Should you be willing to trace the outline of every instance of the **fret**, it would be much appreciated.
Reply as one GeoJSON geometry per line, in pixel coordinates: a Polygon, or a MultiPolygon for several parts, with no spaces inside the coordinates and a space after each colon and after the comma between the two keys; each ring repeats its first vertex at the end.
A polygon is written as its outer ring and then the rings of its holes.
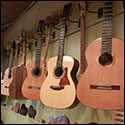
{"type": "Polygon", "coordinates": [[[71,6],[70,5],[68,9],[66,5],[63,10],[63,12],[61,22],[61,29],[59,43],[58,55],[57,59],[57,63],[56,67],[62,67],[64,52],[64,42],[66,30],[67,17],[68,18],[71,6]],[[69,9],[68,10],[68,11],[65,10],[69,9]]]}
{"type": "Polygon", "coordinates": [[[103,53],[109,53],[110,54],[111,53],[112,39],[112,1],[104,1],[104,12],[103,21],[103,25],[102,29],[103,27],[102,36],[102,46],[101,53],[105,54],[103,53]]]}
{"type": "Polygon", "coordinates": [[[9,69],[8,78],[11,78],[11,73],[13,62],[13,57],[14,51],[12,47],[11,51],[10,56],[9,69]]]}

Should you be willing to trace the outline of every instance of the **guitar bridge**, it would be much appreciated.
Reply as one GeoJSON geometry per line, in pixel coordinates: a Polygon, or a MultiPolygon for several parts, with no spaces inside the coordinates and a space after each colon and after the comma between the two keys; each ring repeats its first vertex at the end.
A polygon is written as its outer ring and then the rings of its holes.
{"type": "Polygon", "coordinates": [[[40,87],[34,86],[30,86],[27,88],[35,90],[40,90],[40,87]]]}
{"type": "Polygon", "coordinates": [[[120,86],[118,85],[90,85],[90,89],[105,90],[120,90],[120,86]]]}
{"type": "Polygon", "coordinates": [[[61,90],[65,88],[62,86],[50,86],[51,89],[56,90],[61,90]]]}

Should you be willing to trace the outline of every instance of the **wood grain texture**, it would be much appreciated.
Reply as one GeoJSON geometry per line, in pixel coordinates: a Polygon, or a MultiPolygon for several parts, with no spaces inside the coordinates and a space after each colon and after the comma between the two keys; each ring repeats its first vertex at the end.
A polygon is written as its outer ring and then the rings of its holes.
{"type": "Polygon", "coordinates": [[[76,76],[75,76],[78,69],[78,62],[71,57],[67,56],[64,56],[63,59],[63,67],[68,69],[67,76],[68,79],[70,83],[70,85],[68,85],[64,86],[64,89],[59,91],[57,89],[56,91],[52,89],[50,89],[50,86],[59,86],[59,84],[61,80],[62,77],[63,79],[63,75],[61,78],[57,78],[53,75],[55,67],[56,67],[57,57],[52,57],[48,62],[47,67],[48,71],[48,75],[44,82],[43,83],[41,87],[40,94],[40,98],[43,104],[49,107],[64,109],[69,107],[72,106],[76,98],[76,89],[75,84],[76,86],[77,82],[76,76]]]}
{"type": "MultiPolygon", "coordinates": [[[[13,78],[12,74],[10,79],[9,77],[8,79],[9,68],[7,68],[5,72],[3,84],[1,86],[1,94],[7,96],[9,96],[10,95],[9,90],[9,88],[7,87],[9,87],[11,82],[13,78]]],[[[13,69],[12,68],[12,70],[13,70],[13,69]]]]}
{"type": "MultiPolygon", "coordinates": [[[[46,77],[46,75],[47,71],[44,72],[44,74],[42,74],[38,77],[35,77],[32,72],[33,72],[34,67],[35,63],[34,59],[33,61],[30,62],[27,66],[27,71],[28,75],[24,82],[22,86],[22,92],[25,97],[31,100],[38,100],[39,102],[40,98],[40,89],[33,89],[29,88],[29,87],[33,86],[31,87],[41,88],[41,86],[46,77]]],[[[43,61],[40,61],[40,70],[42,67],[43,61]]]]}
{"type": "Polygon", "coordinates": [[[27,76],[27,70],[25,66],[16,66],[13,68],[12,75],[13,73],[13,78],[11,83],[9,89],[10,96],[14,99],[18,100],[22,100],[27,99],[23,96],[22,92],[21,87],[22,89],[22,85],[27,76]]]}
{"type": "Polygon", "coordinates": [[[80,102],[88,107],[96,109],[113,110],[119,109],[123,109],[124,107],[124,44],[122,40],[116,38],[112,38],[112,49],[113,63],[108,66],[101,66],[98,60],[100,55],[101,49],[101,39],[96,40],[93,42],[87,47],[85,55],[86,55],[88,66],[83,76],[79,82],[77,88],[77,95],[80,102]],[[120,90],[104,90],[90,89],[90,85],[92,84],[103,85],[120,85],[120,90]]]}

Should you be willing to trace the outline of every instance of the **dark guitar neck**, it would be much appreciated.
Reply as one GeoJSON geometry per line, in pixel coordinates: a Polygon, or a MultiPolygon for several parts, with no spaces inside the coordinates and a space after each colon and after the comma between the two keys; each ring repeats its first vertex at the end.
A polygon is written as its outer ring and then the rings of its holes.
{"type": "Polygon", "coordinates": [[[58,54],[57,63],[57,67],[62,67],[63,58],[64,54],[64,40],[65,36],[66,24],[66,19],[62,19],[61,27],[60,38],[59,47],[58,54]]]}
{"type": "Polygon", "coordinates": [[[9,69],[8,78],[11,78],[11,74],[12,70],[11,72],[12,69],[13,61],[14,49],[12,47],[10,55],[10,59],[9,63],[10,61],[9,65],[9,69]]]}
{"type": "Polygon", "coordinates": [[[103,24],[102,39],[102,48],[101,53],[104,54],[106,53],[111,54],[112,39],[112,1],[104,1],[104,11],[103,24]]]}

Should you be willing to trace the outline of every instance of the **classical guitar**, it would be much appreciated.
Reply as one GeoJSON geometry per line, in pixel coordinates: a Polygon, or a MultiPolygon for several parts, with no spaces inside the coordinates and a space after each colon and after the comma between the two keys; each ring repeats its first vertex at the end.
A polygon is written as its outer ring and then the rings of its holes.
{"type": "MultiPolygon", "coordinates": [[[[13,78],[13,75],[12,75],[12,65],[13,65],[14,48],[15,48],[14,46],[11,48],[11,52],[10,52],[9,68],[6,69],[6,71],[5,70],[4,81],[3,81],[3,84],[1,85],[1,93],[2,95],[9,96],[10,94],[9,94],[9,87],[11,82],[13,78]]],[[[15,43],[15,41],[13,43],[15,43]]],[[[14,45],[14,44],[13,44],[14,45]]]]}
{"type": "Polygon", "coordinates": [[[78,67],[78,61],[69,56],[64,56],[64,42],[66,26],[67,19],[69,15],[71,7],[71,4],[67,4],[69,5],[65,5],[62,16],[61,24],[60,41],[59,46],[58,57],[54,57],[50,58],[47,64],[48,73],[47,77],[43,83],[41,87],[40,94],[40,98],[43,104],[49,107],[57,108],[61,108],[62,109],[70,107],[74,102],[76,98],[76,91],[75,84],[77,83],[76,74],[78,67]]]}
{"type": "Polygon", "coordinates": [[[41,44],[42,36],[45,24],[44,20],[40,20],[38,24],[38,31],[37,29],[38,34],[37,45],[36,55],[36,59],[34,62],[34,60],[30,62],[27,66],[27,71],[28,75],[24,82],[22,86],[22,91],[24,96],[29,99],[34,100],[40,100],[40,96],[39,95],[40,89],[42,82],[45,78],[46,77],[46,73],[45,71],[43,75],[42,70],[42,66],[43,62],[44,61],[40,60],[41,54],[41,44]]]}
{"type": "Polygon", "coordinates": [[[43,21],[43,20],[39,22],[38,29],[38,33],[37,48],[36,57],[36,61],[34,61],[30,62],[27,66],[28,76],[24,82],[22,87],[22,91],[25,97],[27,97],[29,99],[34,100],[38,100],[39,102],[40,98],[40,89],[42,84],[45,79],[47,74],[46,61],[49,45],[52,29],[52,27],[58,23],[59,21],[59,17],[55,16],[56,17],[51,18],[53,17],[47,17],[45,21],[43,21]],[[46,46],[45,50],[44,59],[40,61],[41,47],[41,33],[43,33],[45,22],[48,27],[49,27],[49,31],[47,39],[46,46]]]}
{"type": "MultiPolygon", "coordinates": [[[[21,39],[23,40],[21,40],[23,44],[23,55],[22,59],[23,63],[21,66],[16,66],[17,62],[17,58],[15,61],[15,67],[14,65],[12,73],[13,77],[13,78],[10,84],[9,91],[11,99],[12,98],[18,100],[22,100],[27,99],[23,96],[22,91],[22,85],[27,76],[27,70],[25,64],[26,66],[26,33],[24,30],[21,34],[21,39]]],[[[15,54],[16,58],[18,54],[18,43],[16,43],[16,56],[15,54]]]]}
{"type": "Polygon", "coordinates": [[[117,38],[112,38],[112,1],[104,1],[104,11],[103,24],[102,39],[98,39],[91,43],[87,48],[85,54],[87,59],[88,65],[88,66],[84,74],[80,80],[77,87],[77,95],[80,102],[86,106],[92,108],[96,109],[109,110],[123,109],[124,107],[124,45],[123,41],[117,38]]]}

